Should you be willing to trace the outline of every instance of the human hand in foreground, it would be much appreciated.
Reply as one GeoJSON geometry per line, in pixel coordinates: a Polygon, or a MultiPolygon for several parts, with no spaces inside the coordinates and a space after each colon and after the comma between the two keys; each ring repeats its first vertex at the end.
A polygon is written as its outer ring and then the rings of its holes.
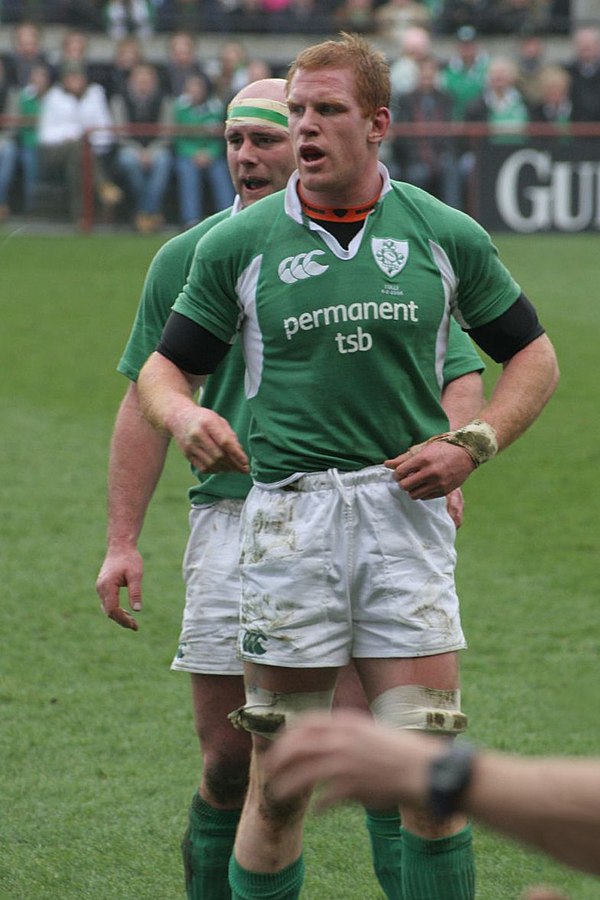
{"type": "Polygon", "coordinates": [[[393,470],[393,477],[413,500],[428,500],[441,497],[460,487],[475,468],[474,460],[464,448],[440,440],[427,441],[409,448],[406,452],[384,462],[385,466],[393,470]]]}
{"type": "Polygon", "coordinates": [[[235,433],[226,420],[212,410],[193,405],[178,417],[173,429],[173,437],[188,460],[201,472],[210,473],[233,471],[245,473],[249,471],[248,457],[242,448],[235,433]]]}
{"type": "Polygon", "coordinates": [[[366,713],[342,710],[331,713],[311,713],[298,717],[281,734],[268,751],[265,761],[272,791],[277,800],[285,801],[321,783],[322,787],[316,806],[322,809],[351,798],[370,808],[389,808],[404,802],[419,807],[425,802],[429,764],[446,745],[437,738],[404,732],[394,732],[379,725],[366,713]]]}
{"type": "Polygon", "coordinates": [[[136,546],[125,549],[121,548],[108,550],[96,581],[96,590],[101,600],[101,608],[106,615],[122,627],[137,631],[139,626],[135,618],[120,606],[120,589],[126,587],[131,608],[135,611],[139,611],[142,606],[142,591],[141,587],[143,572],[143,560],[136,546]]]}
{"type": "Polygon", "coordinates": [[[547,885],[536,885],[528,888],[522,895],[522,900],[569,900],[569,895],[557,889],[547,885]]]}

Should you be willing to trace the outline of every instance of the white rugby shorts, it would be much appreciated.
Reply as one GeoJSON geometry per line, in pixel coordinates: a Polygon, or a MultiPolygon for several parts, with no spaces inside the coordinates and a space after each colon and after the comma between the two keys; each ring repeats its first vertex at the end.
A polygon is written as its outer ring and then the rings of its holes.
{"type": "Polygon", "coordinates": [[[242,512],[240,655],[254,662],[291,668],[343,666],[353,657],[413,658],[458,650],[465,647],[455,586],[455,527],[447,511],[445,499],[414,502],[393,480],[391,471],[380,465],[354,472],[341,474],[336,470],[304,476],[289,486],[272,489],[253,486],[242,512]]]}
{"type": "Polygon", "coordinates": [[[183,561],[183,576],[186,588],[186,595],[182,626],[177,652],[170,669],[202,674],[241,675],[244,667],[237,652],[240,612],[239,535],[242,500],[225,499],[210,505],[193,506],[189,514],[190,534],[183,561]]]}

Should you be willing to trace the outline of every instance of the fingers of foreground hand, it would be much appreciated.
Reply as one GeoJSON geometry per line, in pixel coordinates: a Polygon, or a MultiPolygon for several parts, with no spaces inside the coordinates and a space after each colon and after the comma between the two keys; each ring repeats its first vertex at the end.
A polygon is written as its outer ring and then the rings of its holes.
{"type": "Polygon", "coordinates": [[[339,710],[330,715],[314,714],[298,717],[275,742],[268,758],[270,786],[274,794],[284,800],[312,788],[317,784],[321,785],[317,808],[323,809],[342,800],[353,800],[374,808],[386,808],[404,803],[417,807],[422,806],[426,795],[427,773],[431,760],[441,752],[441,743],[432,738],[393,731],[378,724],[365,713],[339,710]]]}
{"type": "Polygon", "coordinates": [[[270,750],[268,763],[271,786],[276,796],[285,799],[313,788],[318,783],[324,783],[317,805],[321,809],[349,798],[356,797],[356,792],[363,786],[365,765],[362,739],[365,734],[365,726],[370,727],[371,719],[365,713],[341,711],[332,715],[324,713],[312,713],[300,716],[288,727],[270,750]]]}
{"type": "Polygon", "coordinates": [[[269,750],[266,760],[274,794],[282,799],[287,798],[300,791],[312,786],[322,778],[322,761],[330,752],[331,731],[329,714],[315,712],[300,716],[289,725],[269,750]]]}
{"type": "MultiPolygon", "coordinates": [[[[285,801],[311,790],[320,782],[328,782],[330,794],[332,791],[331,780],[337,776],[337,762],[333,757],[314,745],[309,746],[306,734],[302,734],[301,747],[294,740],[294,736],[292,732],[278,738],[277,745],[282,744],[282,753],[275,768],[270,771],[270,787],[274,797],[280,800],[285,801]]],[[[333,797],[327,806],[336,801],[333,797]]]]}

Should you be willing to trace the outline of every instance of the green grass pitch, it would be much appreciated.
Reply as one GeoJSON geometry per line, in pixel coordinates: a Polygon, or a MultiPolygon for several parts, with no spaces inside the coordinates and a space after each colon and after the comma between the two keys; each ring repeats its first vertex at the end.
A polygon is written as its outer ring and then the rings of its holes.
{"type": "MultiPolygon", "coordinates": [[[[130,326],[144,271],[160,241],[132,236],[32,237],[0,233],[0,330],[2,450],[0,457],[0,636],[0,897],[17,900],[175,900],[184,896],[179,844],[200,764],[192,721],[188,678],[168,671],[179,629],[182,600],[180,563],[187,527],[185,490],[189,480],[186,464],[173,451],[144,530],[145,605],[138,634],[122,631],[101,615],[93,585],[104,551],[106,458],[113,419],[126,382],[114,370],[130,326]]],[[[473,475],[466,486],[466,522],[459,535],[459,584],[469,649],[463,656],[463,702],[471,721],[471,739],[484,745],[529,754],[598,752],[598,604],[600,420],[598,414],[598,348],[600,341],[597,235],[516,237],[497,236],[500,253],[537,307],[558,351],[563,376],[559,390],[538,422],[518,443],[473,475]]],[[[375,900],[382,897],[372,874],[361,810],[346,808],[308,820],[306,900],[375,900]]],[[[600,884],[477,828],[479,900],[514,900],[528,884],[549,881],[579,900],[600,898],[600,884]]]]}

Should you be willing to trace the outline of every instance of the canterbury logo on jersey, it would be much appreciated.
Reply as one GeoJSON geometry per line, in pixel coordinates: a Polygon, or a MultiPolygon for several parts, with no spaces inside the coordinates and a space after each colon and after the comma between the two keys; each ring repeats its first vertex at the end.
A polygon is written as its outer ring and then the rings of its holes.
{"type": "Polygon", "coordinates": [[[283,283],[292,284],[310,277],[320,275],[327,271],[330,266],[321,264],[313,258],[319,255],[325,255],[325,251],[319,250],[314,250],[310,252],[288,257],[281,261],[278,268],[278,274],[283,283]]]}

